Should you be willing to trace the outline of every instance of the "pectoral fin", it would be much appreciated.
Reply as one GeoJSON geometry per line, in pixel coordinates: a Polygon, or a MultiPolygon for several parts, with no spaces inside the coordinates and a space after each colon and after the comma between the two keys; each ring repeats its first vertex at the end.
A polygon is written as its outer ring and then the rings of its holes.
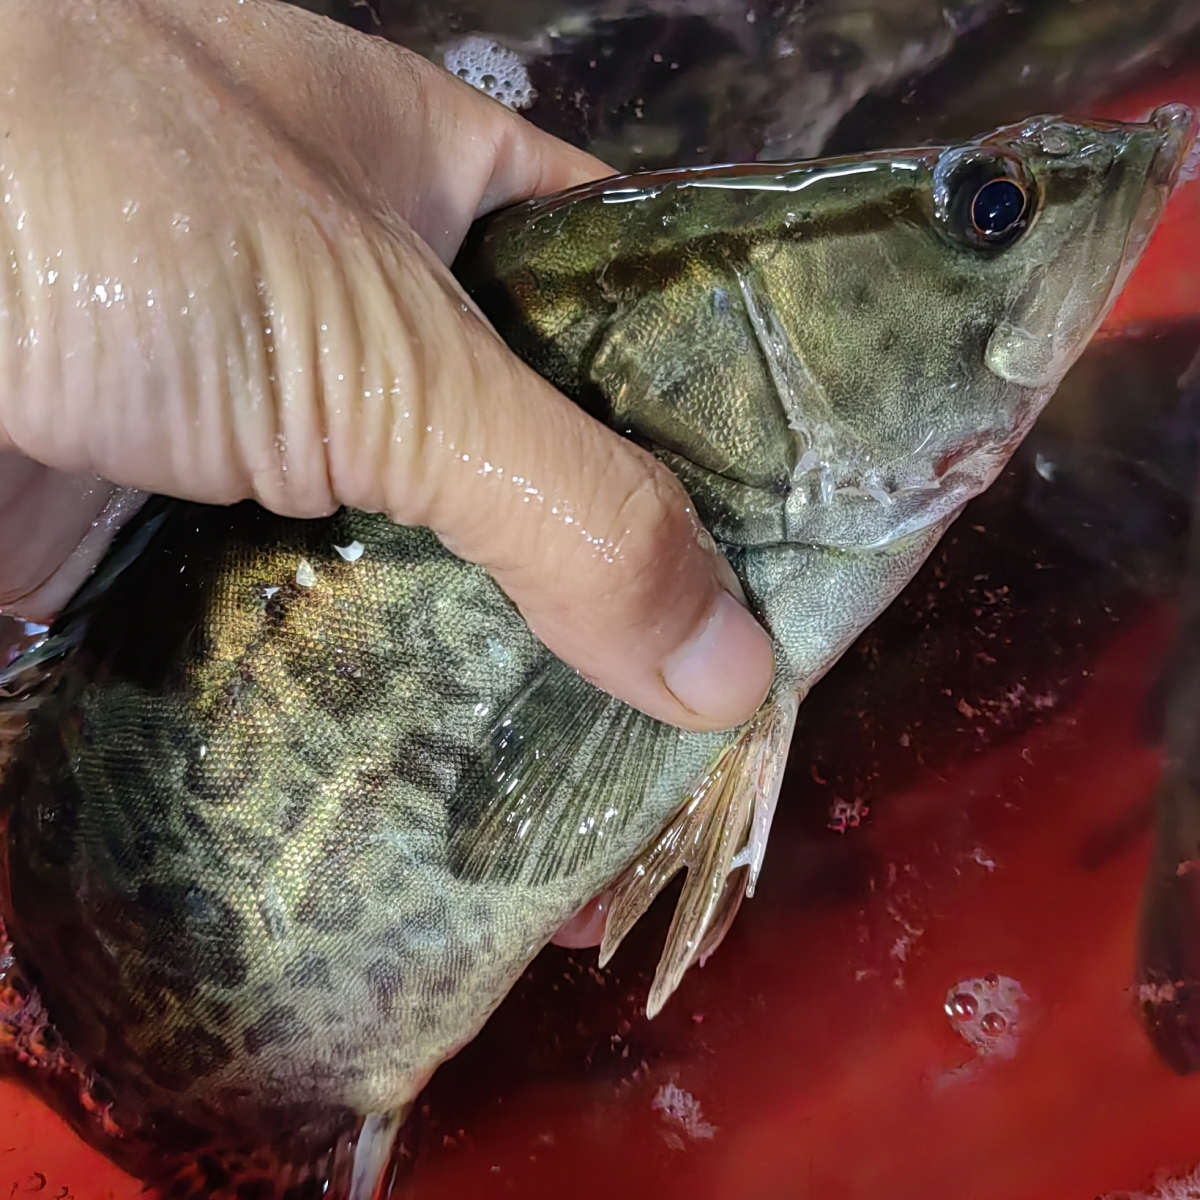
{"type": "Polygon", "coordinates": [[[460,877],[481,883],[499,881],[535,887],[585,869],[605,848],[608,839],[620,836],[661,769],[669,746],[653,720],[600,691],[558,660],[550,660],[497,720],[490,749],[450,802],[451,864],[460,877]]]}
{"type": "Polygon", "coordinates": [[[673,820],[618,880],[600,953],[601,966],[608,961],[631,928],[680,869],[687,868],[687,878],[677,906],[647,1002],[647,1017],[656,1016],[695,960],[703,961],[717,948],[734,919],[744,895],[752,895],[760,871],[800,701],[794,694],[765,708],[699,782],[673,820]]]}

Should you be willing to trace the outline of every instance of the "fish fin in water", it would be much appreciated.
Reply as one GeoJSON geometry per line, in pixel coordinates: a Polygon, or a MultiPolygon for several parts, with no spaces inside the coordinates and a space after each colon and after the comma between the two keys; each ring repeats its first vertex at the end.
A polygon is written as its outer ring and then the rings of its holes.
{"type": "Polygon", "coordinates": [[[391,1160],[396,1137],[403,1122],[406,1110],[396,1110],[365,1117],[355,1148],[348,1200],[375,1200],[381,1192],[385,1172],[391,1160]]]}
{"type": "Polygon", "coordinates": [[[637,809],[643,784],[649,788],[665,761],[667,740],[653,734],[659,723],[602,692],[558,660],[550,660],[499,717],[493,729],[491,752],[462,784],[450,803],[452,865],[459,876],[474,882],[504,881],[537,886],[580,870],[620,832],[637,809]]]}
{"type": "Polygon", "coordinates": [[[600,952],[600,965],[607,963],[629,931],[674,876],[685,867],[688,875],[674,914],[646,1006],[648,1018],[657,1015],[694,961],[704,962],[715,950],[732,924],[744,895],[752,895],[757,881],[784,772],[800,699],[791,695],[766,707],[694,788],[683,808],[618,880],[600,952]]]}
{"type": "Polygon", "coordinates": [[[264,1139],[257,1147],[229,1137],[229,1130],[197,1145],[191,1152],[153,1155],[149,1146],[137,1145],[139,1156],[151,1155],[148,1163],[135,1157],[114,1155],[122,1165],[144,1180],[149,1190],[181,1200],[297,1200],[314,1196],[324,1200],[379,1200],[386,1192],[396,1139],[412,1104],[393,1111],[372,1114],[357,1120],[346,1110],[349,1120],[333,1137],[324,1123],[305,1129],[303,1115],[298,1115],[295,1130],[260,1131],[264,1139]]]}

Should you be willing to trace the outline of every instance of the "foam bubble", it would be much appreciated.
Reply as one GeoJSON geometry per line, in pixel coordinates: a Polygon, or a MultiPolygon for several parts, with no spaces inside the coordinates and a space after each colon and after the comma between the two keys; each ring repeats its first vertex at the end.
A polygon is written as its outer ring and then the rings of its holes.
{"type": "Polygon", "coordinates": [[[947,991],[944,1007],[954,1029],[982,1056],[1009,1058],[1016,1054],[1021,1028],[1021,1011],[1027,1002],[1027,996],[1017,980],[999,974],[990,974],[985,977],[962,980],[947,991]]]}
{"type": "Polygon", "coordinates": [[[1158,1175],[1149,1189],[1135,1193],[1126,1191],[1109,1193],[1101,1200],[1197,1200],[1200,1196],[1200,1166],[1184,1176],[1168,1176],[1165,1172],[1158,1175]]]}
{"type": "Polygon", "coordinates": [[[521,110],[530,106],[537,97],[525,66],[516,52],[490,39],[472,34],[442,48],[444,66],[450,72],[513,110],[521,110]]]}

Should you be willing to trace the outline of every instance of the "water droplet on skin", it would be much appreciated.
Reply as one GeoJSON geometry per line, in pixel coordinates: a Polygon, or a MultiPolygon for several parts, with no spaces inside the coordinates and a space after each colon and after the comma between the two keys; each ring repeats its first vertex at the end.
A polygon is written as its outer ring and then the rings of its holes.
{"type": "Polygon", "coordinates": [[[998,987],[999,982],[999,975],[992,973],[984,976],[983,983],[990,988],[998,987]]]}

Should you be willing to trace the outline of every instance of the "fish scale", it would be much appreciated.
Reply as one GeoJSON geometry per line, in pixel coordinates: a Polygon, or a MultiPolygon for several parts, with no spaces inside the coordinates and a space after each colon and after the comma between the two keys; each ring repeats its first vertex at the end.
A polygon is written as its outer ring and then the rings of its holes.
{"type": "Polygon", "coordinates": [[[538,371],[675,469],[776,644],[777,680],[765,707],[743,728],[701,735],[670,728],[602,693],[547,651],[485,570],[458,560],[429,532],[349,509],[312,522],[272,516],[251,503],[220,509],[154,498],[128,526],[44,642],[0,673],[5,738],[0,791],[6,883],[0,904],[16,970],[54,1023],[70,1073],[112,1100],[67,1115],[131,1170],[183,1193],[297,1200],[308,1192],[367,1200],[378,1188],[399,1123],[432,1071],[473,1036],[544,943],[595,894],[614,889],[602,962],[673,875],[688,872],[646,1010],[654,1016],[694,962],[711,955],[760,873],[799,701],[910,578],[968,499],[990,483],[1104,316],[1156,223],[1191,140],[1191,112],[1169,107],[1139,127],[1039,118],[961,145],[774,168],[736,167],[610,180],[503,213],[478,226],[455,269],[500,332],[538,371]],[[973,199],[995,179],[1019,186],[1022,208],[1005,229],[979,229],[973,199]]]}

